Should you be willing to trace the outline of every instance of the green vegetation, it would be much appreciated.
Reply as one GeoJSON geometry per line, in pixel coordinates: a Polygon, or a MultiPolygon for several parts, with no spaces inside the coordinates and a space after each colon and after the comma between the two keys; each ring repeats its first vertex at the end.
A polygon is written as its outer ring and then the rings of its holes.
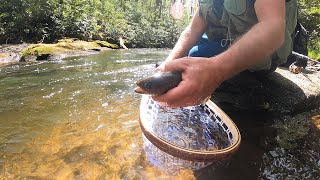
{"type": "Polygon", "coordinates": [[[182,20],[176,21],[172,19],[169,13],[171,4],[170,0],[73,0],[2,0],[0,4],[0,43],[43,42],[52,42],[65,37],[77,38],[83,40],[104,40],[113,43],[118,43],[121,36],[124,39],[128,47],[172,47],[177,39],[181,31],[186,25],[189,19],[187,16],[182,20]]]}
{"type": "Polygon", "coordinates": [[[310,40],[308,45],[309,49],[309,56],[314,59],[320,59],[320,32],[320,0],[298,0],[300,9],[299,10],[299,18],[304,27],[308,30],[310,36],[310,40]]]}
{"type": "MultiPolygon", "coordinates": [[[[172,47],[176,41],[182,29],[186,26],[190,19],[187,15],[181,20],[173,20],[169,14],[172,0],[2,0],[0,4],[0,44],[5,43],[13,43],[30,42],[34,43],[45,42],[53,42],[64,37],[77,38],[83,40],[103,40],[112,43],[118,43],[121,36],[124,39],[128,47],[172,47]]],[[[320,40],[319,36],[320,22],[320,0],[299,0],[299,16],[302,23],[310,33],[310,42],[309,44],[310,52],[309,56],[316,59],[320,59],[320,40]]]]}

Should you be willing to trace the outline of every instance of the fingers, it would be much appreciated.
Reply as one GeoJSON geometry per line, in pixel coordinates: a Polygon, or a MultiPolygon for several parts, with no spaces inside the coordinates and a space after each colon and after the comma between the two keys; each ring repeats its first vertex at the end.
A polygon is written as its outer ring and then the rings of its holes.
{"type": "Polygon", "coordinates": [[[165,71],[164,70],[163,71],[164,67],[165,62],[162,63],[158,66],[156,67],[155,72],[165,71]]]}
{"type": "Polygon", "coordinates": [[[212,75],[204,73],[208,69],[205,61],[200,61],[199,58],[187,57],[183,58],[172,60],[165,63],[160,66],[161,71],[171,71],[175,70],[182,71],[182,80],[177,87],[174,88],[167,92],[166,94],[158,96],[153,96],[152,98],[163,106],[172,107],[180,107],[196,105],[201,104],[211,93],[216,83],[212,83],[212,87],[208,85],[210,80],[212,80],[212,75]]]}
{"type": "Polygon", "coordinates": [[[201,104],[202,100],[202,98],[198,98],[197,95],[197,93],[192,93],[194,92],[191,87],[190,85],[183,81],[178,85],[180,86],[177,87],[172,89],[165,94],[160,96],[153,96],[152,98],[160,104],[160,105],[168,107],[179,107],[190,106],[194,105],[201,104]]]}
{"type": "Polygon", "coordinates": [[[187,67],[188,65],[187,58],[178,58],[180,59],[175,59],[164,63],[159,66],[159,70],[164,71],[174,71],[172,70],[184,71],[187,67]]]}
{"type": "MultiPolygon", "coordinates": [[[[165,94],[164,95],[154,96],[152,98],[163,106],[175,107],[179,107],[186,104],[185,103],[186,103],[184,99],[185,95],[185,90],[190,88],[188,86],[188,85],[183,79],[184,73],[182,76],[182,80],[179,84],[178,87],[172,89],[165,94]],[[181,103],[181,101],[184,102],[184,103],[181,103]]],[[[169,61],[162,64],[157,68],[157,71],[170,71],[175,70],[182,71],[182,73],[185,69],[185,65],[183,62],[182,59],[175,59],[170,61],[169,61]],[[181,65],[182,63],[184,64],[182,65],[181,65]]]]}
{"type": "Polygon", "coordinates": [[[164,105],[167,106],[171,106],[175,103],[173,102],[178,102],[182,100],[181,98],[183,98],[182,90],[184,90],[183,80],[179,85],[178,87],[172,89],[165,94],[158,96],[153,96],[152,98],[159,103],[164,105]]]}

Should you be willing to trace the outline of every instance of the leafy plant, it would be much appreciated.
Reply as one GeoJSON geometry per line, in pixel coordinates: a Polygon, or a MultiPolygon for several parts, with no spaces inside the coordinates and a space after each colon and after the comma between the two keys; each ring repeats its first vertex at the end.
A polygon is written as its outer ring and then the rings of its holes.
{"type": "Polygon", "coordinates": [[[308,30],[310,36],[310,40],[308,45],[309,47],[309,56],[312,58],[316,59],[320,59],[320,36],[319,38],[320,32],[319,33],[320,27],[320,0],[299,0],[299,18],[304,27],[308,30]]]}

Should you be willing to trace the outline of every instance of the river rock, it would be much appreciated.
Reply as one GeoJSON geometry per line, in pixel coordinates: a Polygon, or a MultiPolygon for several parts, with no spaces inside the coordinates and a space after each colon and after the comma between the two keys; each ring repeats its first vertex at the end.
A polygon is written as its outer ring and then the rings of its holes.
{"type": "Polygon", "coordinates": [[[297,113],[316,108],[320,106],[320,68],[314,65],[309,65],[301,72],[303,73],[295,74],[291,73],[287,68],[277,68],[275,72],[264,75],[247,72],[243,72],[229,80],[225,81],[213,94],[212,99],[215,102],[226,111],[231,110],[235,110],[240,111],[244,110],[249,111],[269,111],[277,113],[284,113],[288,114],[293,113],[297,113]]]}
{"type": "Polygon", "coordinates": [[[19,62],[21,55],[20,55],[22,50],[27,48],[30,45],[28,44],[22,43],[24,44],[11,45],[13,44],[7,45],[0,45],[0,67],[4,65],[12,63],[16,63],[19,62]]]}
{"type": "Polygon", "coordinates": [[[14,63],[23,62],[31,62],[45,60],[60,60],[67,57],[80,56],[84,56],[98,53],[98,52],[111,49],[119,49],[118,45],[114,44],[104,41],[84,41],[72,38],[67,38],[59,40],[57,43],[50,44],[46,44],[42,43],[38,44],[28,44],[22,43],[24,44],[8,45],[0,45],[0,67],[3,66],[14,63]]]}

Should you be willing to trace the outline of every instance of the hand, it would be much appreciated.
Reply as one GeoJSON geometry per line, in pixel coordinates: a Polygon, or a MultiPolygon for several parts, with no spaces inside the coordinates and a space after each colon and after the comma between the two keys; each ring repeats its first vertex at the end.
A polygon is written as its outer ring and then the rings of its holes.
{"type": "Polygon", "coordinates": [[[194,105],[201,104],[207,97],[211,95],[214,90],[221,84],[224,79],[220,69],[214,61],[214,58],[190,57],[185,57],[183,58],[177,59],[165,62],[160,67],[159,65],[158,70],[163,71],[167,71],[178,70],[182,71],[182,80],[177,87],[172,89],[165,94],[160,96],[153,96],[152,98],[163,106],[174,107],[181,107],[194,105]]]}

